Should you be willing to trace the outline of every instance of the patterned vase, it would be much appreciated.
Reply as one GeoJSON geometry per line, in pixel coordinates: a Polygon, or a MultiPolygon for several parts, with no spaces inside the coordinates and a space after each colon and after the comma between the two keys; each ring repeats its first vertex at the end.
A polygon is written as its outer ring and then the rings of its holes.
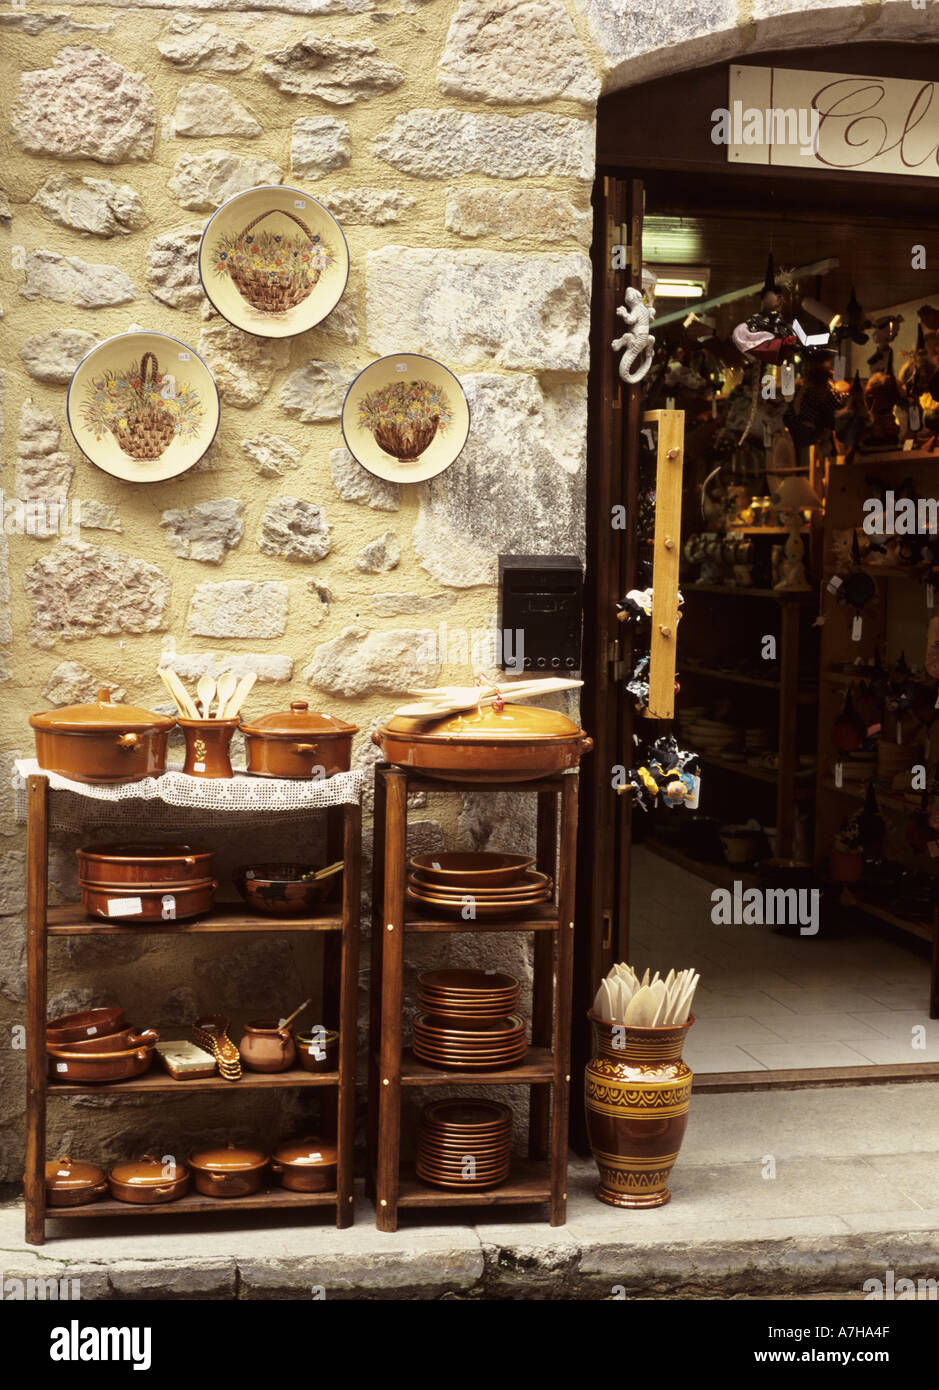
{"type": "Polygon", "coordinates": [[[640,1208],[663,1205],[671,1199],[667,1183],[686,1129],[693,1075],[681,1058],[685,1036],[695,1018],[679,1026],[653,1028],[619,1025],[599,1019],[589,1010],[596,1037],[596,1053],[585,1069],[585,1102],[588,1134],[600,1175],[597,1199],[617,1207],[640,1208]]]}

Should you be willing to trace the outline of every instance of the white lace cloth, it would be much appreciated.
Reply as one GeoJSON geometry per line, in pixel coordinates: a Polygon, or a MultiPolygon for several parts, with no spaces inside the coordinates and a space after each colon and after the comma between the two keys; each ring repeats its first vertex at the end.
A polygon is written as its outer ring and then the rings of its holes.
{"type": "Polygon", "coordinates": [[[27,820],[27,777],[40,773],[48,777],[50,786],[50,821],[53,828],[80,831],[90,827],[132,823],[156,827],[197,827],[201,818],[210,817],[213,825],[229,821],[234,824],[267,823],[273,816],[288,821],[301,820],[311,810],[359,802],[363,785],[363,773],[357,770],[320,780],[275,779],[236,773],[232,779],[193,778],[172,767],[158,778],[113,785],[94,785],[73,781],[40,768],[36,759],[22,759],[15,762],[15,818],[20,824],[27,820]]]}

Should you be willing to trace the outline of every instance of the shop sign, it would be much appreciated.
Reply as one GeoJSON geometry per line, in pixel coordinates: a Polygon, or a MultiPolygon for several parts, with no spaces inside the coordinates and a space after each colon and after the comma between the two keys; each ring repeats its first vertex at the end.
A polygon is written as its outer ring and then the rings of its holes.
{"type": "Polygon", "coordinates": [[[894,175],[939,177],[939,85],[927,80],[732,65],[729,70],[729,105],[711,112],[713,142],[727,145],[729,162],[894,175]]]}

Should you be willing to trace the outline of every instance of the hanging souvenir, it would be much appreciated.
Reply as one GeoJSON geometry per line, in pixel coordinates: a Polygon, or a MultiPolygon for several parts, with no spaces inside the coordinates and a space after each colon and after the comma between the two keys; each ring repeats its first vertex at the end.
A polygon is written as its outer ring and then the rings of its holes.
{"type": "Polygon", "coordinates": [[[655,308],[646,302],[640,290],[630,286],[625,293],[625,304],[616,309],[617,315],[623,319],[625,331],[621,336],[613,340],[611,345],[614,351],[623,350],[618,369],[621,380],[627,384],[639,384],[651,367],[655,350],[655,340],[651,332],[651,325],[656,313],[655,308]]]}
{"type": "Polygon", "coordinates": [[[761,291],[760,310],[734,329],[733,340],[739,351],[759,361],[776,364],[795,349],[797,341],[792,325],[781,313],[785,288],[775,275],[773,256],[769,255],[763,287],[761,291]]]}
{"type": "Polygon", "coordinates": [[[835,435],[849,463],[872,426],[872,418],[865,400],[864,389],[857,371],[846,400],[836,414],[834,424],[835,435]]]}
{"type": "Polygon", "coordinates": [[[215,380],[202,358],[184,342],[163,334],[144,332],[119,334],[97,345],[82,359],[71,378],[66,399],[67,422],[79,448],[92,463],[113,476],[132,482],[160,482],[189,470],[202,458],[214,440],[219,421],[219,398],[215,380]]]}
{"type": "Polygon", "coordinates": [[[838,591],[838,600],[855,610],[855,617],[852,624],[852,640],[860,642],[862,635],[862,609],[876,598],[877,592],[876,584],[869,574],[862,571],[856,571],[845,579],[838,591]]]}
{"type": "Polygon", "coordinates": [[[355,377],[347,392],[341,414],[341,428],[349,452],[368,472],[397,483],[424,481],[437,475],[456,461],[468,438],[470,424],[469,405],[459,380],[447,367],[431,358],[416,354],[386,356],[370,364],[355,377]]]}
{"type": "Polygon", "coordinates": [[[646,655],[639,658],[636,663],[630,680],[626,682],[625,689],[632,696],[638,712],[644,711],[648,706],[650,689],[648,677],[649,657],[646,655]]]}
{"type": "Polygon", "coordinates": [[[647,811],[660,802],[670,810],[683,805],[689,809],[697,809],[700,790],[699,758],[696,753],[680,749],[673,735],[666,735],[640,749],[636,768],[627,772],[628,784],[632,789],[640,806],[647,811]]]}
{"type": "Polygon", "coordinates": [[[279,338],[293,336],[314,327],[334,309],[344,293],[349,273],[349,252],[339,223],[322,204],[299,189],[275,185],[252,188],[235,196],[221,206],[206,225],[199,251],[199,273],[206,295],[221,315],[234,325],[256,336],[279,338]]]}
{"type": "Polygon", "coordinates": [[[805,362],[801,382],[795,396],[783,419],[797,447],[803,448],[819,444],[826,435],[830,438],[835,426],[836,411],[844,402],[844,397],[834,389],[831,361],[828,357],[805,362]]]}
{"type": "Polygon", "coordinates": [[[895,449],[899,441],[900,429],[894,416],[894,407],[900,404],[904,397],[892,372],[879,371],[870,376],[864,390],[864,401],[870,415],[870,423],[863,436],[862,448],[879,452],[895,449]]]}
{"type": "Polygon", "coordinates": [[[866,741],[867,733],[865,723],[855,708],[850,689],[846,694],[843,708],[832,728],[832,743],[839,752],[855,752],[861,749],[866,741]]]}
{"type": "Polygon", "coordinates": [[[868,360],[868,364],[873,374],[880,371],[893,375],[893,352],[890,345],[895,339],[903,322],[903,316],[898,314],[888,314],[874,321],[872,337],[877,349],[868,360]]]}
{"type": "MultiPolygon", "coordinates": [[[[650,587],[644,590],[633,589],[629,591],[623,600],[616,603],[617,611],[621,616],[620,621],[631,623],[641,623],[651,620],[653,606],[654,590],[650,587]]],[[[683,597],[680,590],[677,595],[677,602],[680,608],[683,604],[683,597]]],[[[676,615],[676,621],[680,621],[682,615],[679,610],[676,615]]]]}
{"type": "Polygon", "coordinates": [[[853,284],[848,303],[833,331],[832,335],[840,346],[847,340],[861,346],[868,342],[868,336],[863,330],[872,326],[857,298],[853,284]]]}

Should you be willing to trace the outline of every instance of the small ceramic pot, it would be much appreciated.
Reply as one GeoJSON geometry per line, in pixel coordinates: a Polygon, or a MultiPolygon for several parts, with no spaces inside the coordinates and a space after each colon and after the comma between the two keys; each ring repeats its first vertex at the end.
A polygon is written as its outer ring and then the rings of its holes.
{"type": "Polygon", "coordinates": [[[585,1103],[588,1135],[601,1178],[596,1194],[599,1200],[616,1207],[636,1208],[661,1206],[671,1199],[667,1181],[677,1158],[687,1123],[693,1076],[681,1056],[685,1037],[695,1018],[674,1027],[649,1028],[618,1025],[598,1018],[590,1010],[587,1015],[594,1027],[597,1051],[585,1069],[585,1103]]]}
{"type": "Polygon", "coordinates": [[[260,864],[244,866],[234,873],[234,882],[241,896],[252,909],[266,916],[279,917],[293,917],[311,915],[315,907],[326,900],[341,878],[341,874],[335,874],[319,880],[304,878],[305,874],[315,872],[315,866],[302,864],[260,864]]]}
{"type": "Polygon", "coordinates": [[[187,775],[209,778],[232,778],[234,774],[231,764],[229,750],[232,735],[239,725],[239,719],[204,719],[196,720],[179,717],[177,721],[184,732],[186,744],[185,762],[182,771],[187,775]]]}
{"type": "Polygon", "coordinates": [[[89,916],[110,921],[151,922],[171,922],[194,917],[211,911],[214,905],[215,880],[210,879],[191,883],[177,884],[166,883],[154,888],[143,888],[138,885],[127,886],[95,884],[79,881],[84,909],[89,916]]]}
{"type": "Polygon", "coordinates": [[[117,1006],[92,1008],[61,1016],[48,1021],[46,1027],[46,1042],[53,1047],[64,1047],[75,1041],[112,1035],[126,1027],[124,1011],[117,1006]]]}
{"type": "Polygon", "coordinates": [[[176,721],[172,718],[154,712],[112,702],[109,689],[101,689],[96,703],[34,714],[29,721],[35,732],[37,759],[40,767],[74,781],[90,783],[116,783],[137,781],[164,773],[169,733],[176,721]]]}
{"type": "Polygon", "coordinates": [[[262,1020],[246,1024],[239,1046],[242,1064],[249,1070],[262,1073],[277,1073],[290,1069],[297,1055],[291,1026],[281,1027],[273,1020],[262,1020]]]}
{"type": "Polygon", "coordinates": [[[337,1072],[339,1059],[339,1032],[327,1029],[324,1034],[304,1033],[298,1034],[296,1039],[298,1059],[302,1068],[308,1072],[320,1074],[337,1072]]]}
{"type": "Polygon", "coordinates": [[[313,1136],[301,1139],[284,1141],[273,1151],[271,1167],[273,1173],[282,1187],[299,1192],[322,1192],[335,1190],[337,1175],[337,1146],[333,1143],[313,1136]]]}
{"type": "Polygon", "coordinates": [[[73,1160],[66,1155],[45,1164],[46,1206],[59,1207],[84,1205],[97,1200],[107,1192],[108,1186],[104,1171],[94,1164],[73,1160]]]}
{"type": "Polygon", "coordinates": [[[287,712],[271,714],[241,725],[245,736],[247,771],[253,775],[297,779],[326,778],[350,769],[352,736],[359,728],[340,719],[310,711],[306,701],[294,701],[287,712]]]}
{"type": "Polygon", "coordinates": [[[149,1029],[139,1032],[133,1028],[127,1028],[119,1032],[105,1037],[77,1040],[68,1045],[67,1051],[74,1054],[97,1054],[133,1050],[140,1047],[151,1046],[160,1040],[157,1030],[149,1029]]]}
{"type": "Polygon", "coordinates": [[[125,1161],[114,1166],[108,1176],[108,1185],[112,1198],[133,1204],[150,1205],[161,1204],[177,1200],[189,1191],[190,1179],[185,1163],[175,1163],[175,1176],[169,1177],[164,1173],[164,1165],[155,1156],[147,1154],[137,1161],[125,1161]]]}
{"type": "Polygon", "coordinates": [[[248,1147],[238,1147],[230,1140],[224,1148],[211,1148],[193,1153],[188,1160],[196,1190],[202,1194],[221,1198],[248,1196],[259,1190],[270,1158],[265,1152],[248,1147]]]}
{"type": "Polygon", "coordinates": [[[47,1045],[50,1078],[55,1081],[74,1084],[114,1082],[134,1078],[147,1072],[152,1064],[154,1053],[154,1045],[144,1046],[129,1050],[99,1053],[72,1052],[53,1048],[47,1045]]]}
{"type": "Polygon", "coordinates": [[[165,844],[138,842],[125,842],[86,847],[76,851],[79,865],[79,878],[90,884],[136,884],[142,887],[155,886],[165,883],[180,884],[210,879],[213,874],[214,851],[187,844],[165,844]]]}

